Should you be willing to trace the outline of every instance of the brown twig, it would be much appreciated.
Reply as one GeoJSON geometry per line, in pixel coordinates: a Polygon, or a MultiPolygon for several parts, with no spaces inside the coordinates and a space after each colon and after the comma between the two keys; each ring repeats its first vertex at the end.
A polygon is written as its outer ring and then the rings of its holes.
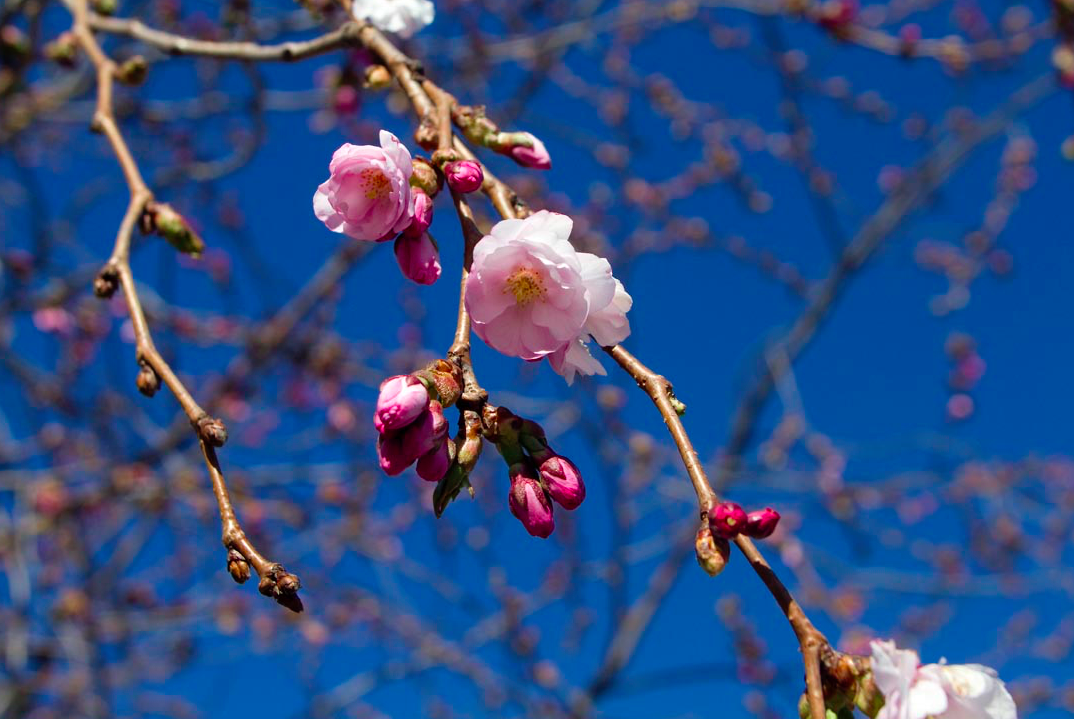
{"type": "Polygon", "coordinates": [[[451,190],[452,197],[460,223],[464,241],[464,260],[461,275],[459,301],[456,332],[453,343],[448,352],[448,358],[461,368],[464,382],[460,405],[465,409],[473,410],[480,413],[489,395],[477,381],[471,360],[470,319],[465,302],[466,284],[473,258],[473,249],[483,236],[475,223],[472,211],[464,195],[451,190]]]}
{"type": "Polygon", "coordinates": [[[99,274],[95,286],[98,293],[107,296],[119,285],[122,289],[134,330],[136,359],[142,370],[139,379],[139,390],[152,395],[162,379],[182,407],[199,438],[221,514],[223,543],[229,551],[228,566],[234,578],[241,582],[249,577],[249,565],[253,566],[261,579],[260,590],[294,611],[301,611],[301,602],[297,599],[298,578],[285,572],[280,565],[266,561],[247,539],[232,508],[224,479],[214,449],[226,442],[226,429],[220,420],[210,417],[200,406],[155,346],[130,266],[130,249],[134,227],[152,208],[153,194],[145,182],[115,119],[112,100],[113,85],[117,66],[103,51],[92,32],[86,0],[69,0],[68,5],[73,18],[72,33],[94,66],[97,83],[97,102],[90,128],[105,135],[123,172],[130,195],[128,207],[121,222],[111,256],[99,274]]]}

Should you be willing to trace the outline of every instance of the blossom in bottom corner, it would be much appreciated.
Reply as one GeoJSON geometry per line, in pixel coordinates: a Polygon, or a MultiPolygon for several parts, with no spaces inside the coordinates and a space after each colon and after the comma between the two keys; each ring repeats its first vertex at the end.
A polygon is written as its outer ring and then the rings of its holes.
{"type": "Polygon", "coordinates": [[[876,719],[993,719],[1017,719],[1017,710],[1013,699],[994,669],[978,664],[950,665],[945,663],[922,665],[916,652],[897,648],[894,642],[874,640],[871,644],[871,661],[874,683],[884,697],[885,703],[878,713],[876,719]]]}

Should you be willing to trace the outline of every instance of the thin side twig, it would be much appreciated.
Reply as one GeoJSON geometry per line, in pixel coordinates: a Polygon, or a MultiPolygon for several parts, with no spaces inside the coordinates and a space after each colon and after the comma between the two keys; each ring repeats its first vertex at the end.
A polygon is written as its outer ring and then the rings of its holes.
{"type": "Polygon", "coordinates": [[[281,565],[266,560],[252,545],[241,528],[230,501],[225,480],[214,449],[226,442],[226,429],[221,421],[208,416],[154,345],[130,265],[130,249],[134,228],[145,215],[153,202],[153,194],[146,183],[115,119],[112,98],[117,66],[100,47],[91,28],[89,11],[86,0],[66,0],[73,19],[72,33],[94,66],[97,85],[97,100],[90,128],[105,135],[122,170],[130,195],[129,204],[120,225],[111,256],[99,274],[95,286],[100,294],[107,296],[118,284],[122,289],[134,331],[136,360],[148,375],[144,383],[140,376],[138,388],[151,395],[162,380],[176,398],[197,434],[220,510],[223,542],[228,551],[228,568],[234,578],[241,583],[247,579],[251,565],[261,579],[260,590],[294,611],[301,611],[301,602],[296,595],[300,584],[298,578],[286,572],[281,565]]]}

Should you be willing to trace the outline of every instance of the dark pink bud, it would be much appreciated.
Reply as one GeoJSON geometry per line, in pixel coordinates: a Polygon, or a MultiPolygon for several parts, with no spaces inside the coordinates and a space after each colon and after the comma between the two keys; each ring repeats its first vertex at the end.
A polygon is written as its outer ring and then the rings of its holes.
{"type": "Polygon", "coordinates": [[[460,160],[446,164],[444,168],[444,173],[450,188],[456,192],[465,193],[474,192],[480,188],[484,179],[482,168],[478,162],[470,160],[460,160]]]}
{"type": "Polygon", "coordinates": [[[529,168],[546,170],[551,168],[551,159],[547,150],[541,141],[530,133],[526,132],[512,134],[526,138],[524,142],[510,145],[507,152],[517,163],[529,168]]]}
{"type": "Polygon", "coordinates": [[[418,284],[431,285],[439,278],[441,271],[438,249],[432,238],[428,233],[424,233],[419,236],[413,236],[408,233],[403,233],[395,241],[394,250],[398,264],[404,276],[418,284]]]}
{"type": "Polygon", "coordinates": [[[519,519],[532,536],[547,538],[554,529],[553,507],[546,493],[537,478],[537,473],[529,461],[513,465],[510,469],[511,485],[509,496],[509,506],[513,515],[519,519]]]}
{"type": "Polygon", "coordinates": [[[777,526],[781,516],[777,511],[767,506],[765,509],[748,513],[746,527],[742,530],[744,534],[756,539],[764,539],[768,537],[773,533],[777,526]]]}
{"type": "Polygon", "coordinates": [[[427,193],[415,187],[413,194],[412,204],[413,214],[411,224],[404,230],[404,234],[414,237],[419,237],[427,231],[432,221],[434,204],[432,199],[427,193]]]}
{"type": "Polygon", "coordinates": [[[359,93],[352,85],[342,85],[335,89],[333,97],[333,108],[336,113],[341,115],[355,113],[359,106],[359,93]]]}
{"type": "Polygon", "coordinates": [[[744,530],[748,520],[747,514],[741,506],[735,502],[722,502],[715,507],[710,514],[710,526],[713,534],[726,539],[734,538],[744,530]]]}
{"type": "Polygon", "coordinates": [[[540,460],[539,472],[546,488],[552,499],[568,510],[572,510],[579,506],[585,498],[586,491],[581,474],[577,467],[568,459],[550,452],[547,458],[534,458],[540,460]]]}
{"type": "Polygon", "coordinates": [[[389,378],[381,384],[374,417],[374,423],[377,430],[382,433],[387,431],[401,429],[415,420],[425,409],[429,400],[428,393],[422,383],[412,375],[400,375],[389,378]]]}
{"type": "Polygon", "coordinates": [[[443,415],[441,404],[434,400],[427,400],[428,409],[420,414],[416,420],[399,430],[383,433],[379,438],[377,447],[380,466],[391,477],[399,474],[425,454],[436,448],[447,434],[447,422],[443,415]]]}
{"type": "Polygon", "coordinates": [[[440,442],[437,447],[422,455],[418,460],[416,467],[417,474],[423,479],[427,481],[437,482],[444,477],[451,465],[451,459],[450,450],[448,445],[451,440],[445,436],[440,442]]]}

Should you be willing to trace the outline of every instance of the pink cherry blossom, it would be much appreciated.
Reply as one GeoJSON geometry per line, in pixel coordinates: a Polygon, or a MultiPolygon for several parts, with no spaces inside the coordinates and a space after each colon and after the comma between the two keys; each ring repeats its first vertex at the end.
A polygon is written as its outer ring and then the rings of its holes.
{"type": "Polygon", "coordinates": [[[416,283],[424,285],[431,285],[438,279],[441,273],[441,266],[439,260],[438,248],[429,233],[424,233],[419,236],[413,236],[408,233],[403,233],[396,240],[394,247],[396,258],[403,275],[416,283]]]}
{"type": "Polygon", "coordinates": [[[487,344],[505,354],[531,360],[547,356],[577,338],[589,315],[593,298],[602,300],[605,306],[614,295],[615,287],[609,270],[606,277],[583,278],[583,262],[568,240],[573,224],[569,217],[548,211],[540,211],[523,220],[505,220],[498,223],[475,247],[473,263],[466,287],[465,302],[476,332],[487,344]]]}
{"type": "Polygon", "coordinates": [[[924,719],[929,716],[939,716],[948,708],[947,696],[940,682],[930,675],[922,673],[919,658],[915,651],[897,649],[895,642],[874,640],[870,645],[873,680],[878,690],[883,694],[885,702],[875,719],[924,719]]]}
{"type": "Polygon", "coordinates": [[[342,233],[359,240],[378,241],[389,239],[406,228],[411,222],[413,211],[412,193],[409,181],[413,171],[410,153],[391,132],[380,131],[380,146],[343,144],[334,154],[329,167],[330,178],[318,187],[313,199],[315,215],[332,231],[342,233]]]}
{"type": "Polygon", "coordinates": [[[1013,699],[994,669],[979,664],[951,665],[942,663],[926,665],[920,669],[920,673],[941,685],[947,697],[947,710],[938,716],[944,719],[1017,719],[1017,709],[1013,699]]]}

